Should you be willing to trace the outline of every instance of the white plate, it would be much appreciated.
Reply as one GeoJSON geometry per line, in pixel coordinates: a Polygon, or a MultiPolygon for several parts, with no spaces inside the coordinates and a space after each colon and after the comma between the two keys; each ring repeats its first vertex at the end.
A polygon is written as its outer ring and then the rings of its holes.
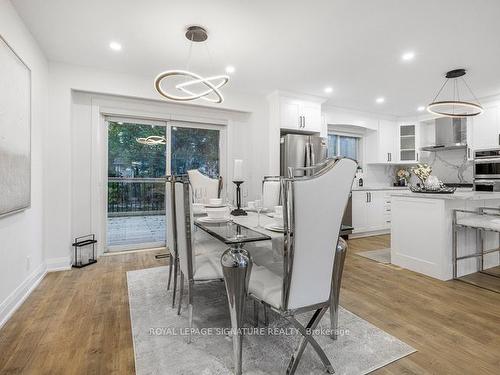
{"type": "Polygon", "coordinates": [[[284,232],[284,227],[276,225],[277,224],[270,224],[265,226],[265,229],[275,232],[285,233],[284,232]]]}
{"type": "Polygon", "coordinates": [[[197,221],[203,223],[223,223],[228,222],[232,219],[230,217],[218,218],[204,217],[200,217],[202,218],[198,218],[197,221]]]}
{"type": "Polygon", "coordinates": [[[278,214],[278,215],[274,212],[273,212],[266,213],[267,216],[273,218],[282,219],[283,217],[283,216],[278,214]]]}

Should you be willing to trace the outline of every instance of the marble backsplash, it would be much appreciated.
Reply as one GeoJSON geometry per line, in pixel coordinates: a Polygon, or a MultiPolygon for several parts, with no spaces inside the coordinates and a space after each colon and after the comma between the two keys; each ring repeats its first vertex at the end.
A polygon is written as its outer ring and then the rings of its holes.
{"type": "MultiPolygon", "coordinates": [[[[420,162],[428,164],[432,167],[432,175],[436,176],[442,181],[446,183],[473,183],[473,166],[472,162],[467,160],[466,150],[458,149],[460,150],[452,150],[436,152],[428,152],[422,151],[420,157],[420,162]]],[[[392,185],[396,180],[396,171],[402,168],[410,169],[413,165],[366,165],[363,175],[366,186],[375,185],[392,185]]],[[[412,174],[410,181],[413,184],[420,181],[412,174]]]]}
{"type": "Polygon", "coordinates": [[[472,161],[468,161],[467,158],[466,150],[462,149],[457,150],[452,150],[436,152],[421,152],[421,162],[428,164],[432,167],[432,174],[438,177],[441,181],[451,183],[473,183],[473,165],[472,161]]]}

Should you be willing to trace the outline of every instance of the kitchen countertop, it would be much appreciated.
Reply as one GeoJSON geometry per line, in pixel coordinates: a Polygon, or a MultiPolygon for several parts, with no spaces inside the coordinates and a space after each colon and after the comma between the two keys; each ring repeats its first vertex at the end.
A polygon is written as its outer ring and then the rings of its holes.
{"type": "Polygon", "coordinates": [[[479,192],[473,191],[465,192],[457,191],[452,194],[443,194],[421,193],[414,193],[410,191],[397,191],[391,194],[391,196],[396,197],[403,197],[416,198],[431,199],[454,200],[500,200],[500,192],[479,192]]]}
{"type": "Polygon", "coordinates": [[[408,187],[396,186],[366,186],[358,187],[360,186],[356,186],[351,190],[356,191],[375,191],[394,190],[398,191],[397,190],[401,191],[408,190],[408,187]]]}

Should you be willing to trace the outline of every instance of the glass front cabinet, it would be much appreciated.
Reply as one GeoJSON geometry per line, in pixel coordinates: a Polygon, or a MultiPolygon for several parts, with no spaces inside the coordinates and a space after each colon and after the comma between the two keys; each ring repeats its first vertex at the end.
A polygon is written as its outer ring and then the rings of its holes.
{"type": "Polygon", "coordinates": [[[419,162],[418,137],[418,127],[414,124],[399,124],[399,162],[419,162]]]}

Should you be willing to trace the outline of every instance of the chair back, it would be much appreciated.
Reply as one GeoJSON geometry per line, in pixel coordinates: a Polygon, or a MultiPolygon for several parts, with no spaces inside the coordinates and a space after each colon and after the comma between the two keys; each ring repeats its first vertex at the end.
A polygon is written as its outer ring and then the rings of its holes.
{"type": "Polygon", "coordinates": [[[175,178],[172,176],[167,176],[167,179],[165,193],[166,221],[166,233],[167,237],[166,242],[168,249],[171,255],[177,256],[176,241],[176,235],[175,212],[175,178]]]}
{"type": "Polygon", "coordinates": [[[190,281],[193,277],[193,271],[194,267],[192,226],[193,220],[191,208],[191,189],[188,181],[175,181],[175,218],[177,238],[177,249],[181,271],[190,281]]]}
{"type": "Polygon", "coordinates": [[[198,191],[203,192],[203,198],[208,204],[208,199],[213,198],[219,198],[221,193],[222,185],[222,178],[211,178],[203,174],[197,169],[187,171],[188,175],[193,191],[198,191]]]}
{"type": "Polygon", "coordinates": [[[281,178],[278,176],[265,176],[263,180],[262,187],[262,199],[263,207],[270,210],[274,210],[274,207],[281,204],[281,178]]]}
{"type": "Polygon", "coordinates": [[[331,288],[335,254],[343,215],[347,204],[357,166],[356,162],[350,159],[342,158],[329,161],[321,170],[312,176],[295,178],[288,178],[283,181],[285,242],[284,263],[284,277],[282,299],[282,305],[285,310],[293,310],[324,303],[329,301],[331,288]]]}

